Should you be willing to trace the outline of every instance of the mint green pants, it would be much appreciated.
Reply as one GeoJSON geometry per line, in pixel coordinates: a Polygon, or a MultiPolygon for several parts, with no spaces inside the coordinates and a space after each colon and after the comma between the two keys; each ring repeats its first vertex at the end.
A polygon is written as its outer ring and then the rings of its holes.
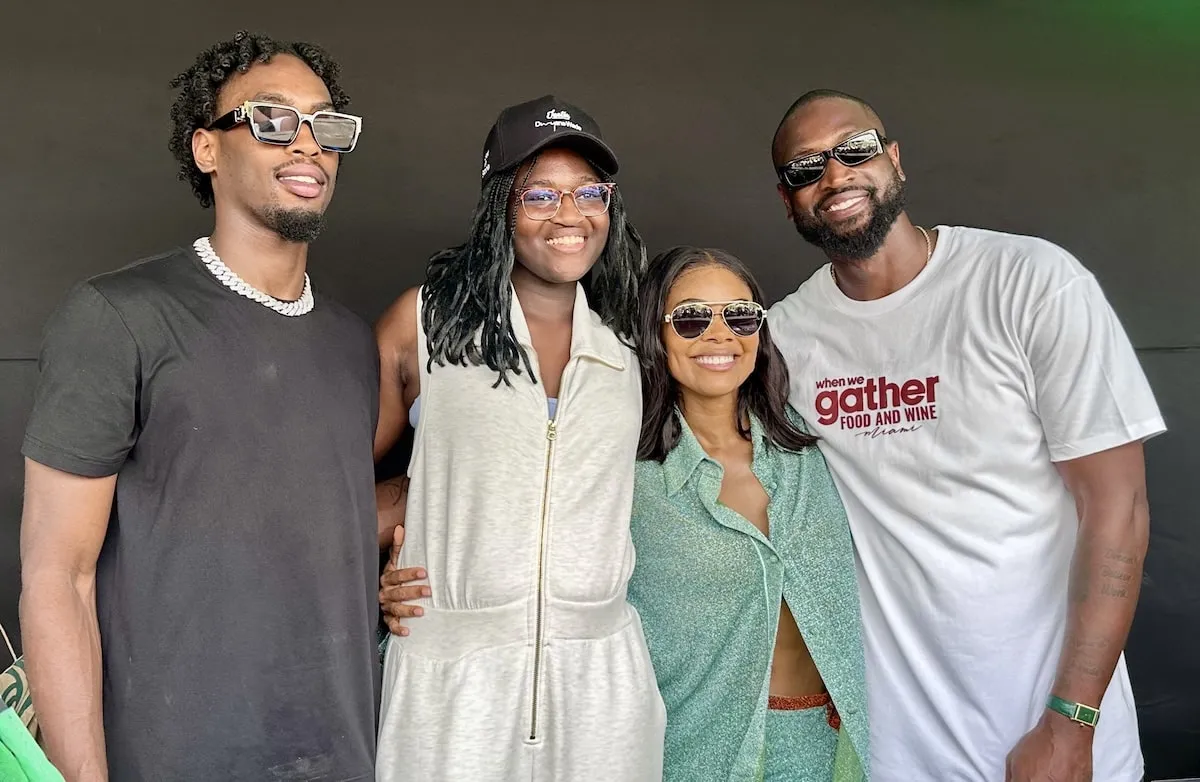
{"type": "Polygon", "coordinates": [[[790,710],[769,709],[766,714],[765,737],[766,752],[764,782],[830,782],[833,777],[833,769],[838,733],[827,722],[827,710],[823,705],[809,708],[790,710]]]}

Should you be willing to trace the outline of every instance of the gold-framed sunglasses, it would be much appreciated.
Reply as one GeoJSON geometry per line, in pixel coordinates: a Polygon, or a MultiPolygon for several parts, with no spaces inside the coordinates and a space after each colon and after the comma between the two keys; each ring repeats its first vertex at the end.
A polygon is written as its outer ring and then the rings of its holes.
{"type": "Polygon", "coordinates": [[[697,339],[706,332],[718,313],[732,333],[739,337],[746,338],[754,335],[760,330],[765,319],[765,309],[758,303],[746,299],[722,302],[689,302],[681,303],[664,316],[663,322],[671,325],[677,335],[686,340],[697,339]]]}
{"type": "Polygon", "coordinates": [[[253,136],[259,142],[287,147],[295,141],[303,124],[308,123],[318,146],[326,151],[347,153],[353,150],[361,133],[362,117],[328,110],[322,110],[306,114],[291,106],[261,101],[247,101],[213,121],[206,129],[223,131],[232,129],[243,123],[248,125],[253,136]]]}

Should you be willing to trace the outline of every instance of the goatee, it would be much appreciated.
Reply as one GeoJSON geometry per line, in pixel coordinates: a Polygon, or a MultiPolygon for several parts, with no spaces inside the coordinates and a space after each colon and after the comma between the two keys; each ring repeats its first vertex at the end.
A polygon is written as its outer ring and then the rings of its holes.
{"type": "Polygon", "coordinates": [[[828,257],[840,260],[855,261],[869,258],[879,250],[905,205],[905,185],[897,174],[881,196],[875,187],[861,188],[867,192],[871,212],[867,222],[861,227],[843,233],[813,214],[794,213],[793,220],[797,230],[804,239],[822,250],[828,257]]]}
{"type": "Polygon", "coordinates": [[[285,241],[308,244],[316,240],[325,228],[326,221],[323,213],[302,209],[286,209],[279,207],[270,207],[262,216],[267,227],[274,231],[285,241]]]}

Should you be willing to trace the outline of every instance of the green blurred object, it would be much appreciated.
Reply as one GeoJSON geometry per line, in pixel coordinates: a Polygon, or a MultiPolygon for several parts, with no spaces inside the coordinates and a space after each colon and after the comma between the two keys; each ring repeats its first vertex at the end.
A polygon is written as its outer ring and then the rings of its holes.
{"type": "Polygon", "coordinates": [[[64,782],[63,777],[46,758],[42,750],[15,711],[6,705],[0,705],[0,779],[4,782],[64,782]]]}
{"type": "Polygon", "coordinates": [[[34,736],[38,729],[22,658],[17,656],[4,629],[0,625],[0,633],[14,662],[0,673],[0,782],[64,782],[63,777],[48,760],[34,736]]]}
{"type": "Polygon", "coordinates": [[[1194,44],[1200,40],[1200,3],[1195,0],[1058,0],[1052,3],[1019,3],[1033,13],[1054,18],[1066,24],[1059,28],[1063,33],[1074,29],[1093,40],[1107,36],[1141,48],[1179,44],[1194,44]]]}
{"type": "Polygon", "coordinates": [[[41,748],[15,712],[6,705],[0,705],[0,780],[7,782],[63,782],[61,773],[50,764],[41,748]]]}

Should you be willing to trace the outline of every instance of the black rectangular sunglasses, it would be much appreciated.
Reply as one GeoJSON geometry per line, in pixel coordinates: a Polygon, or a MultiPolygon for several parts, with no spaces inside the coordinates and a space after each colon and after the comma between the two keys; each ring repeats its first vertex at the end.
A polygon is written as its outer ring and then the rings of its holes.
{"type": "Polygon", "coordinates": [[[841,164],[848,167],[858,166],[883,153],[886,140],[874,129],[869,129],[848,138],[828,150],[804,155],[791,160],[779,167],[777,172],[781,182],[787,187],[796,189],[805,187],[818,181],[824,174],[828,160],[835,159],[841,164]]]}
{"type": "Polygon", "coordinates": [[[308,123],[318,146],[327,151],[347,153],[353,150],[361,133],[362,117],[326,110],[305,114],[294,107],[262,101],[249,101],[214,120],[207,128],[213,130],[228,130],[246,122],[255,140],[265,143],[286,146],[292,144],[298,135],[303,124],[308,123]]]}

